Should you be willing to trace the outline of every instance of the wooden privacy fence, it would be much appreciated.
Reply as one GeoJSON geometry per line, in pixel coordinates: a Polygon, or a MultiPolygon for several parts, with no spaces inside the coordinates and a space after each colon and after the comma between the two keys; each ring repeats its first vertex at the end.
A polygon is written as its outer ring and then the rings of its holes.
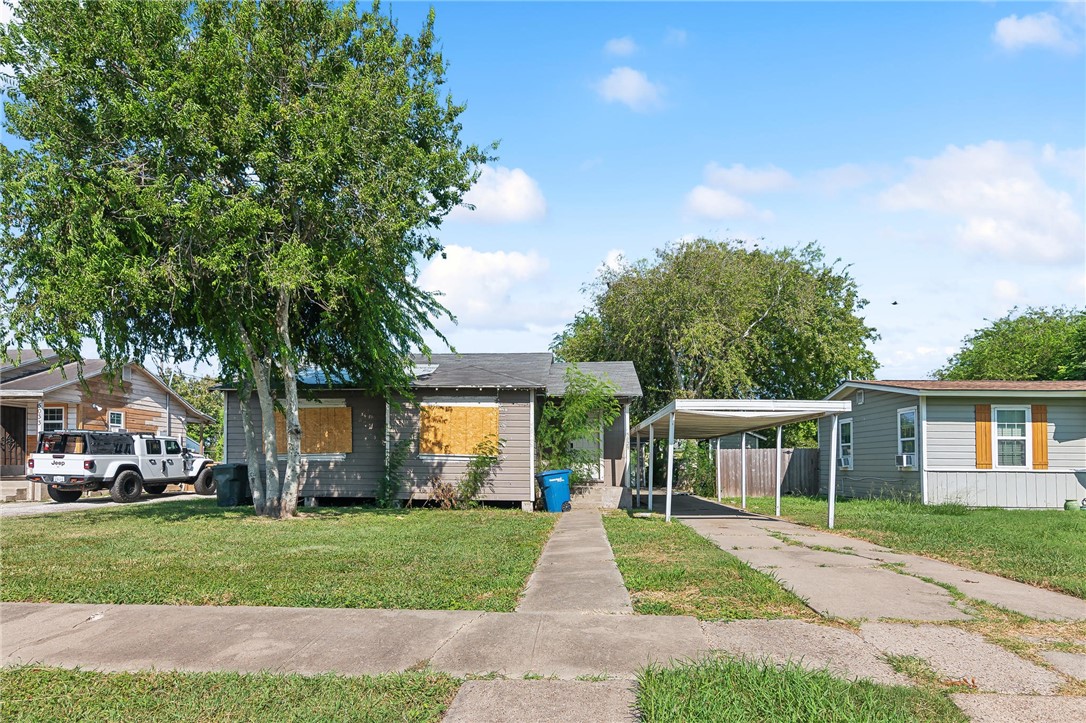
{"type": "MultiPolygon", "coordinates": [[[[819,483],[819,449],[786,448],[782,450],[782,466],[785,471],[782,487],[782,494],[801,494],[814,495],[818,493],[819,483]]],[[[763,449],[747,449],[747,496],[774,496],[776,485],[776,448],[763,449]]],[[[722,497],[741,497],[742,463],[743,449],[723,449],[718,451],[717,471],[722,497]]]]}

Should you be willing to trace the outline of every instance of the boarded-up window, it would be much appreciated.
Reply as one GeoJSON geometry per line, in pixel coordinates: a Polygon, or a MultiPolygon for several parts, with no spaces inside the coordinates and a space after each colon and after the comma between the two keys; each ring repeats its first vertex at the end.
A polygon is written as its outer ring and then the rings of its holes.
{"type": "Polygon", "coordinates": [[[495,405],[426,405],[420,406],[419,419],[419,454],[444,455],[472,455],[479,445],[489,439],[496,441],[499,435],[499,407],[495,405]]]}
{"type": "MultiPolygon", "coordinates": [[[[327,454],[347,454],[353,452],[352,433],[352,416],[350,407],[304,407],[299,409],[299,418],[302,431],[301,442],[301,453],[314,455],[327,454]]],[[[284,416],[276,412],[277,454],[287,454],[287,436],[284,416]]]]}
{"type": "Polygon", "coordinates": [[[992,469],[992,446],[991,405],[982,405],[975,405],[975,449],[976,469],[992,469]]]}

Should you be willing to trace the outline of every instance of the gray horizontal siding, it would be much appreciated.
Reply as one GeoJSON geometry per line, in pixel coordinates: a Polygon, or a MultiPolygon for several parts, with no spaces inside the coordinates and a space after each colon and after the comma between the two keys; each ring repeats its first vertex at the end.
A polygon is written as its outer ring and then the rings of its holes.
{"type": "MultiPolygon", "coordinates": [[[[897,422],[897,409],[916,406],[918,411],[917,454],[919,463],[923,442],[919,429],[919,397],[909,395],[864,389],[864,404],[857,404],[857,390],[853,389],[843,400],[852,401],[853,408],[850,413],[841,415],[842,419],[852,418],[853,458],[853,469],[837,471],[837,489],[839,497],[861,497],[920,496],[921,482],[919,470],[901,471],[896,467],[896,456],[898,452],[897,422]]],[[[832,417],[819,419],[819,486],[821,494],[827,494],[829,485],[830,445],[832,417]]]]}
{"type": "Polygon", "coordinates": [[[932,503],[956,502],[972,506],[982,506],[1017,508],[1061,508],[1066,500],[1086,498],[1086,472],[1016,471],[987,470],[983,471],[931,471],[928,476],[929,498],[932,503]]]}
{"type": "MultiPolygon", "coordinates": [[[[304,496],[335,497],[375,497],[378,483],[384,473],[385,457],[385,405],[382,399],[368,396],[356,391],[329,391],[315,393],[317,398],[343,398],[347,406],[352,409],[352,451],[343,461],[320,461],[303,458],[302,478],[298,494],[304,496]]],[[[231,390],[226,394],[227,462],[245,463],[245,442],[237,394],[231,390]]],[[[258,433],[262,429],[259,405],[254,394],[251,407],[253,420],[258,433]]],[[[280,471],[285,471],[285,461],[280,461],[280,471]]]]}
{"type": "Polygon", "coordinates": [[[402,471],[406,486],[404,495],[424,500],[429,494],[432,482],[437,479],[455,483],[466,473],[468,460],[462,457],[421,457],[418,453],[418,404],[450,402],[499,403],[499,435],[503,442],[497,470],[481,496],[483,500],[502,501],[522,501],[530,499],[534,483],[531,471],[531,430],[530,392],[519,390],[503,390],[487,393],[445,390],[438,394],[427,394],[420,388],[413,403],[406,403],[390,408],[390,443],[409,439],[411,450],[402,471]]]}
{"type": "Polygon", "coordinates": [[[929,469],[947,468],[974,469],[976,464],[975,405],[980,404],[1010,405],[1044,403],[1048,411],[1048,444],[1050,468],[1075,469],[1086,469],[1086,403],[1081,399],[1013,400],[996,400],[986,397],[964,398],[936,398],[928,398],[928,429],[931,442],[927,461],[929,469]]]}

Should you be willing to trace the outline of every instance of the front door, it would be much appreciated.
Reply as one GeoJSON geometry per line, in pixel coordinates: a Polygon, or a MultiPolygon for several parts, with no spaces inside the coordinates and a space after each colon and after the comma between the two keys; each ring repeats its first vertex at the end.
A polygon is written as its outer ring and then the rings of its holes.
{"type": "Polygon", "coordinates": [[[22,477],[26,474],[25,463],[27,453],[26,446],[26,433],[27,411],[24,407],[0,406],[0,477],[22,477]]]}

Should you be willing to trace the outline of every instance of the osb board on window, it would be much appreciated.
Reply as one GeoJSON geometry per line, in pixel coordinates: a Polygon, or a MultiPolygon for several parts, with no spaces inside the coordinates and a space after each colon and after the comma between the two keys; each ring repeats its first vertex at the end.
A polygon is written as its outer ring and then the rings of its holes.
{"type": "MultiPolygon", "coordinates": [[[[353,452],[352,416],[350,407],[306,407],[299,409],[299,419],[302,430],[301,454],[347,454],[353,452]]],[[[277,450],[278,454],[287,454],[287,437],[284,416],[277,412],[275,416],[276,420],[277,450]]]]}
{"type": "Polygon", "coordinates": [[[495,406],[427,405],[420,407],[419,422],[419,454],[448,455],[470,455],[474,453],[478,445],[490,437],[497,441],[499,430],[499,408],[495,406]]]}

